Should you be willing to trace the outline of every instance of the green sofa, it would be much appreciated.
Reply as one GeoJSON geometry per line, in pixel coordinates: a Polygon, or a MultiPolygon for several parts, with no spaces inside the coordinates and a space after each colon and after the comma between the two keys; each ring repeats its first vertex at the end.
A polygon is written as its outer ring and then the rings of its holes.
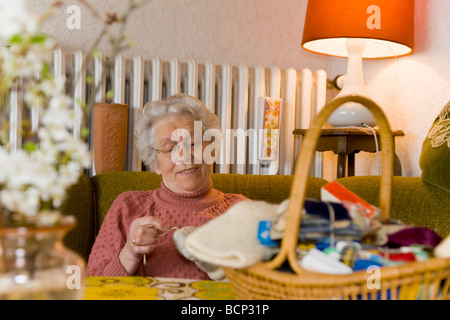
{"type": "MultiPolygon", "coordinates": [[[[77,226],[66,235],[64,242],[67,247],[77,252],[87,261],[91,248],[104,217],[115,198],[121,193],[128,190],[144,190],[155,189],[160,186],[161,176],[151,172],[113,172],[96,175],[90,178],[83,174],[78,183],[72,187],[63,209],[63,213],[75,216],[78,222],[77,226]]],[[[450,234],[450,194],[425,182],[420,177],[399,177],[395,176],[393,181],[391,218],[410,224],[431,228],[444,237],[450,234]]],[[[283,200],[289,198],[290,189],[294,176],[276,176],[227,174],[213,174],[213,186],[226,193],[239,193],[255,200],[262,200],[273,203],[279,203],[283,200]]],[[[356,176],[337,179],[338,181],[373,205],[378,206],[379,202],[379,188],[380,178],[376,176],[356,176]]],[[[322,179],[310,177],[307,186],[306,198],[320,199],[320,188],[328,182],[322,179]]]]}

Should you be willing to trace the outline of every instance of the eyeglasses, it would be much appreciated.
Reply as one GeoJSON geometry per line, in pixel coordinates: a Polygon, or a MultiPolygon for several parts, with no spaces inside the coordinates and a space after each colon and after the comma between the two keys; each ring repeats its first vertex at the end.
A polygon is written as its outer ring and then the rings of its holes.
{"type": "MultiPolygon", "coordinates": [[[[161,146],[157,148],[153,147],[151,148],[158,154],[159,154],[164,157],[169,158],[172,154],[173,153],[177,155],[179,155],[180,151],[185,150],[189,147],[189,146],[185,141],[178,143],[168,143],[161,146]]],[[[203,151],[203,149],[211,142],[209,141],[204,141],[201,140],[197,141],[193,141],[190,146],[190,153],[193,154],[199,150],[195,147],[197,146],[201,146],[201,150],[203,151]]]]}

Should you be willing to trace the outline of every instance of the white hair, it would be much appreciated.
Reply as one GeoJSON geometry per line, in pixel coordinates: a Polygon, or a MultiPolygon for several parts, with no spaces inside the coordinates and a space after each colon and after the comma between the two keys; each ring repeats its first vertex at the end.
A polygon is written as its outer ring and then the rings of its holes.
{"type": "Polygon", "coordinates": [[[143,163],[148,167],[154,171],[156,162],[155,142],[156,144],[155,129],[160,121],[176,114],[192,116],[195,121],[202,121],[203,131],[210,129],[216,129],[221,130],[217,116],[208,109],[202,101],[192,96],[185,94],[175,94],[165,99],[146,103],[143,109],[137,124],[135,132],[136,138],[136,147],[143,163]]]}

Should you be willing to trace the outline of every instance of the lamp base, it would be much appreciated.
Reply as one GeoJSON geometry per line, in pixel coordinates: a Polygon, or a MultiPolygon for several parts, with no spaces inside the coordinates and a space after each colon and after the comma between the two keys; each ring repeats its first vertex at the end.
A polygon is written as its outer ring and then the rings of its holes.
{"type": "MultiPolygon", "coordinates": [[[[342,91],[338,94],[336,98],[347,96],[362,96],[370,99],[364,83],[362,64],[362,56],[365,46],[365,39],[350,38],[347,40],[348,64],[347,73],[342,91]]],[[[355,126],[359,127],[367,125],[372,126],[376,125],[375,119],[369,110],[364,105],[354,102],[349,102],[342,105],[334,111],[328,120],[328,124],[334,127],[346,127],[355,126]]]]}
{"type": "Polygon", "coordinates": [[[376,125],[375,119],[369,110],[364,106],[358,103],[354,102],[349,102],[344,104],[333,112],[328,119],[328,124],[332,126],[337,128],[348,127],[362,127],[367,125],[372,127],[376,125]]]}

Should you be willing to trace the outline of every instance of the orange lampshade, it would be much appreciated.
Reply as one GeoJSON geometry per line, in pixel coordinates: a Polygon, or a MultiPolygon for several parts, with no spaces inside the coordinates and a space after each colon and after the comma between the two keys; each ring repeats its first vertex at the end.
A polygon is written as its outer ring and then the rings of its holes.
{"type": "Polygon", "coordinates": [[[363,38],[368,40],[362,58],[383,58],[404,56],[412,53],[414,46],[414,0],[308,0],[302,43],[302,47],[306,50],[317,53],[341,57],[347,57],[346,38],[363,38]]]}

